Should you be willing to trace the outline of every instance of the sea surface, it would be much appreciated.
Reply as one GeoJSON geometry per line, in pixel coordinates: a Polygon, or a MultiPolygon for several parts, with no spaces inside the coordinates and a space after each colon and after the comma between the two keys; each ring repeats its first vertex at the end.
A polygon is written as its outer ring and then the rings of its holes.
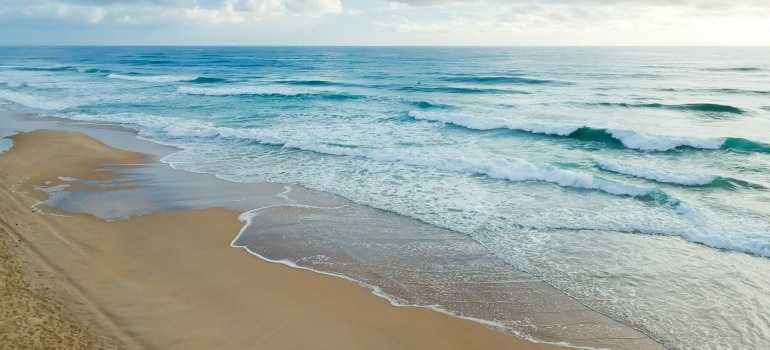
{"type": "Polygon", "coordinates": [[[485,323],[527,338],[594,348],[634,348],[640,344],[591,340],[613,338],[611,330],[570,315],[588,310],[641,333],[670,349],[770,349],[770,48],[420,48],[220,47],[1,47],[0,56],[0,108],[22,113],[131,128],[142,138],[180,149],[161,160],[174,168],[196,173],[209,173],[233,183],[285,183],[284,205],[252,208],[241,217],[248,224],[233,243],[265,258],[359,281],[396,304],[428,306],[485,323]]]}

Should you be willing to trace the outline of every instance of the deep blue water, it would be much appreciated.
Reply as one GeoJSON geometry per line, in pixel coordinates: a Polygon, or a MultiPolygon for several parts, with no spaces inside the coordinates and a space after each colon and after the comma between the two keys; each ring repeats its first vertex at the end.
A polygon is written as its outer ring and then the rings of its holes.
{"type": "MultiPolygon", "coordinates": [[[[82,121],[121,125],[137,130],[143,138],[183,149],[163,160],[178,169],[215,174],[228,181],[293,183],[342,196],[360,204],[413,218],[473,239],[507,266],[530,273],[591,308],[637,329],[672,348],[763,348],[770,344],[770,159],[770,48],[290,48],[124,47],[7,47],[0,49],[0,102],[8,109],[82,121]]],[[[311,256],[274,256],[316,269],[345,273],[311,256]]],[[[383,263],[397,265],[396,257],[383,263]]]]}

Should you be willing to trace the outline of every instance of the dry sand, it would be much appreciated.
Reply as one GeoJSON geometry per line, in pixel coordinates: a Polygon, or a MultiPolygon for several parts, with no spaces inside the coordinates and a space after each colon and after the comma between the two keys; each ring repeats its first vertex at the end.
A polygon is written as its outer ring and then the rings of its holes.
{"type": "Polygon", "coordinates": [[[13,148],[0,156],[0,348],[43,348],[264,349],[550,349],[556,347],[524,341],[471,322],[422,308],[397,307],[346,280],[261,261],[243,250],[228,246],[241,227],[235,211],[220,208],[162,212],[109,223],[90,216],[62,213],[47,207],[36,209],[35,204],[48,196],[34,187],[60,185],[59,176],[104,181],[120,176],[98,168],[139,166],[146,158],[141,154],[113,149],[81,133],[58,131],[37,131],[15,135],[13,148]]]}

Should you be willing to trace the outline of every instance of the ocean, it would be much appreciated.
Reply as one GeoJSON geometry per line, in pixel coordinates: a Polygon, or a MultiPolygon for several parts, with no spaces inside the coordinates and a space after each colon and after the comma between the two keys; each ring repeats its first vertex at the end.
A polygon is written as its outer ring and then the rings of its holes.
{"type": "Polygon", "coordinates": [[[4,47],[0,49],[0,108],[24,114],[133,129],[140,138],[179,148],[161,161],[186,172],[212,174],[231,183],[284,183],[284,205],[249,208],[241,217],[247,225],[232,243],[266,259],[352,279],[396,304],[425,306],[475,320],[530,339],[591,348],[638,348],[645,340],[631,340],[635,331],[670,349],[770,349],[770,69],[770,48],[623,47],[615,48],[546,47],[475,48],[349,47],[4,47]]]}

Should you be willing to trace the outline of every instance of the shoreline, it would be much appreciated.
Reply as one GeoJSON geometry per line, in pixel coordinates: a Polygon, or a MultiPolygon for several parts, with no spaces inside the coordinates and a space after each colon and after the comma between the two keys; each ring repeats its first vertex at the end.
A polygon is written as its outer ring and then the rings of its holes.
{"type": "MultiPolygon", "coordinates": [[[[39,131],[16,135],[13,147],[0,155],[3,192],[3,221],[25,222],[18,235],[57,272],[46,288],[61,289],[60,281],[68,282],[84,295],[74,304],[91,311],[80,310],[76,317],[97,330],[97,334],[127,348],[159,347],[164,348],[224,347],[239,348],[259,345],[269,348],[418,348],[557,348],[548,344],[532,343],[502,333],[479,324],[420,307],[394,307],[386,300],[373,295],[358,285],[341,279],[261,261],[228,245],[243,226],[235,210],[213,209],[157,212],[124,220],[107,222],[89,215],[60,213],[46,206],[44,210],[56,215],[41,214],[28,209],[47,196],[38,190],[63,185],[60,176],[99,182],[117,181],[120,174],[93,170],[108,167],[133,166],[146,161],[147,155],[113,149],[83,134],[61,131],[39,131]],[[259,342],[259,336],[267,336],[272,342],[259,342]],[[270,301],[254,299],[270,295],[270,301]],[[192,251],[202,255],[191,259],[192,251]],[[20,167],[24,163],[35,164],[29,167],[20,167]],[[40,147],[45,141],[50,147],[40,147]]],[[[101,189],[114,193],[122,187],[101,189]]],[[[89,190],[88,182],[83,181],[82,190],[89,190]]]]}

